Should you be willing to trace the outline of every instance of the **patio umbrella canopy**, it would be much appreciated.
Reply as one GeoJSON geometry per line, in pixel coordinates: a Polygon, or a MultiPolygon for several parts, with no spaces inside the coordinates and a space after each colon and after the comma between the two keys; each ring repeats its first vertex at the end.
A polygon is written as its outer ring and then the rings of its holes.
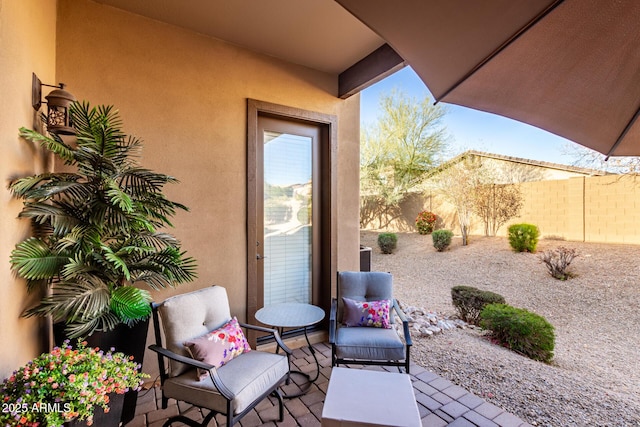
{"type": "Polygon", "coordinates": [[[454,0],[440,1],[406,0],[395,2],[384,0],[335,0],[383,38],[406,60],[425,83],[437,101],[456,104],[512,118],[549,131],[609,156],[640,156],[640,123],[638,119],[640,104],[640,0],[454,0]]]}

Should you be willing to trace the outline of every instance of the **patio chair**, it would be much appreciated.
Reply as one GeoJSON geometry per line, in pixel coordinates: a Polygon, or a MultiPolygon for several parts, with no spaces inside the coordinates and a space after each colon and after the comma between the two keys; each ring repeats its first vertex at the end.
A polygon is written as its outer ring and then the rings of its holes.
{"type": "Polygon", "coordinates": [[[204,427],[212,420],[216,413],[225,414],[227,427],[233,426],[267,396],[273,395],[277,398],[279,406],[279,421],[283,421],[283,401],[279,387],[289,378],[289,359],[291,352],[284,344],[276,330],[240,323],[231,317],[226,288],[213,286],[192,292],[171,297],[161,303],[152,303],[152,309],[156,343],[148,347],[158,355],[162,393],[162,408],[166,409],[170,398],[210,410],[201,424],[183,415],[172,416],[163,425],[167,427],[174,422],[180,422],[193,427],[204,427]],[[241,328],[251,329],[272,334],[279,347],[284,350],[284,355],[250,350],[241,328]]]}
{"type": "Polygon", "coordinates": [[[344,364],[378,365],[397,366],[399,371],[402,366],[408,374],[410,370],[410,348],[412,344],[407,318],[392,295],[392,274],[382,272],[345,272],[338,272],[337,285],[337,297],[331,301],[329,340],[332,347],[332,366],[344,364]],[[395,312],[402,322],[404,342],[393,326],[395,312]],[[385,310],[388,314],[388,323],[378,318],[385,310]]]}

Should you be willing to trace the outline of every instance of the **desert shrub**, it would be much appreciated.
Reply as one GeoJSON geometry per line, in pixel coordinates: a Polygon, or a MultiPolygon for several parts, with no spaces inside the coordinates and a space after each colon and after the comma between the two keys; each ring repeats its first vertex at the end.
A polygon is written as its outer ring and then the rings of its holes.
{"type": "Polygon", "coordinates": [[[385,254],[391,254],[396,248],[398,239],[396,233],[380,233],[377,240],[380,250],[385,254]]]}
{"type": "Polygon", "coordinates": [[[494,303],[505,303],[504,297],[496,293],[475,288],[468,286],[454,286],[451,290],[452,302],[457,311],[460,318],[470,324],[478,325],[481,311],[486,305],[494,303]]]}
{"type": "Polygon", "coordinates": [[[418,215],[415,221],[416,227],[420,235],[425,235],[433,232],[435,224],[437,217],[434,213],[427,211],[421,211],[418,215]]]}
{"type": "Polygon", "coordinates": [[[547,362],[552,359],[555,342],[554,328],[544,317],[526,310],[503,304],[489,304],[482,311],[480,315],[480,326],[491,331],[494,338],[501,344],[532,359],[547,362]]]}
{"type": "Polygon", "coordinates": [[[449,230],[443,230],[437,230],[432,233],[433,246],[435,247],[437,251],[444,251],[450,244],[453,236],[453,232],[449,230]]]}
{"type": "Polygon", "coordinates": [[[565,280],[572,277],[572,273],[567,271],[567,269],[573,260],[578,255],[575,249],[571,249],[564,247],[557,247],[559,248],[543,251],[540,255],[540,259],[546,266],[551,276],[560,280],[565,280]]]}
{"type": "Polygon", "coordinates": [[[539,230],[537,226],[530,224],[526,224],[514,224],[509,227],[508,232],[510,246],[517,252],[522,252],[526,251],[531,252],[535,252],[539,236],[539,230]]]}

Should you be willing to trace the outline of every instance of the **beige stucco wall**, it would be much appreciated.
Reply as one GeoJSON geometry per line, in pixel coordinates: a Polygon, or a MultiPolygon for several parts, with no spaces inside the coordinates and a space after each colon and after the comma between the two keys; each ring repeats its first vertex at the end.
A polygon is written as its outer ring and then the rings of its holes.
{"type": "MultiPolygon", "coordinates": [[[[228,288],[233,313],[243,319],[246,305],[246,178],[247,98],[255,99],[338,116],[338,256],[338,267],[342,269],[358,268],[358,172],[359,140],[359,97],[344,101],[337,98],[337,76],[323,73],[252,52],[230,44],[86,0],[59,0],[57,44],[57,76],[79,100],[87,100],[94,104],[114,104],[120,111],[126,131],[144,139],[145,147],[141,161],[145,167],[177,177],[182,183],[166,188],[169,197],[190,207],[191,212],[177,214],[172,232],[182,241],[184,249],[197,259],[199,279],[194,283],[152,294],[158,301],[170,295],[215,284],[228,288]]],[[[147,354],[147,362],[155,364],[155,359],[147,354]]]]}
{"type": "Polygon", "coordinates": [[[44,341],[40,332],[40,320],[20,318],[20,314],[33,297],[27,295],[24,283],[16,279],[10,269],[9,260],[10,252],[16,244],[29,234],[28,223],[17,219],[22,203],[11,198],[6,186],[12,177],[40,172],[47,166],[34,148],[18,138],[18,130],[21,126],[32,127],[35,113],[31,105],[31,82],[33,71],[46,83],[55,83],[55,23],[56,1],[26,0],[0,0],[0,86],[3,92],[0,107],[0,139],[2,146],[2,155],[0,159],[0,222],[2,226],[0,233],[0,337],[0,380],[43,350],[44,341]]]}
{"type": "MultiPolygon", "coordinates": [[[[640,178],[635,176],[611,176],[577,177],[566,179],[523,183],[519,184],[523,198],[523,205],[519,216],[512,219],[499,230],[498,235],[506,237],[508,225],[522,222],[534,224],[539,227],[542,238],[557,238],[575,241],[640,244],[640,230],[637,226],[640,222],[640,178]]],[[[432,211],[441,217],[437,227],[451,229],[456,235],[460,233],[454,206],[447,202],[442,195],[435,194],[427,195],[414,194],[403,203],[399,218],[394,220],[384,229],[394,231],[416,231],[413,222],[418,213],[423,209],[432,211]]],[[[484,235],[483,221],[474,216],[471,226],[470,235],[484,235]]]]}
{"type": "MultiPolygon", "coordinates": [[[[640,244],[640,231],[637,226],[640,222],[640,180],[634,176],[615,176],[584,177],[553,181],[521,184],[524,201],[524,206],[519,218],[515,218],[508,223],[526,222],[536,224],[540,229],[542,237],[552,238],[556,237],[568,240],[607,243],[617,243],[640,244]]],[[[506,226],[501,231],[502,236],[507,234],[506,226]]]]}

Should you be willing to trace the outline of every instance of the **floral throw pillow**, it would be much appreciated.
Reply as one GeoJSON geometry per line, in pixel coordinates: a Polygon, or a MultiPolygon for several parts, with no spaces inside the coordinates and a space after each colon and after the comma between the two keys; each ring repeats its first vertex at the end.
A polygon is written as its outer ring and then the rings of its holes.
{"type": "MultiPolygon", "coordinates": [[[[207,363],[219,367],[243,353],[251,350],[251,349],[239,325],[236,317],[233,317],[230,321],[220,328],[212,331],[202,336],[183,343],[193,359],[207,363]]],[[[203,380],[208,376],[208,372],[198,369],[198,379],[203,380]]]]}
{"type": "Polygon", "coordinates": [[[343,315],[343,324],[348,327],[363,326],[367,327],[390,328],[390,312],[391,300],[367,301],[357,301],[342,297],[344,306],[343,315]]]}

